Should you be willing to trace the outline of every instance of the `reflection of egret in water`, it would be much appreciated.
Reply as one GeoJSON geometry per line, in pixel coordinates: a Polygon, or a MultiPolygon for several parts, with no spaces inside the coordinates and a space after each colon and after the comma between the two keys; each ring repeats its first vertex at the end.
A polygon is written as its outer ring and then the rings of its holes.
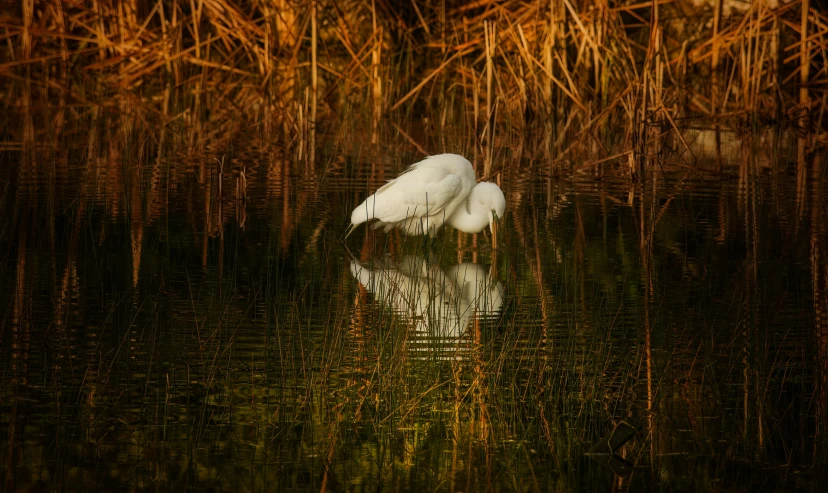
{"type": "Polygon", "coordinates": [[[391,308],[394,313],[411,323],[412,337],[409,341],[409,348],[414,350],[437,349],[447,350],[464,340],[470,320],[474,317],[479,319],[497,314],[503,303],[504,289],[501,283],[491,277],[484,267],[473,263],[463,263],[455,265],[444,271],[437,265],[419,256],[406,256],[397,264],[378,261],[370,268],[355,260],[350,263],[351,273],[373,296],[376,302],[391,308]]]}

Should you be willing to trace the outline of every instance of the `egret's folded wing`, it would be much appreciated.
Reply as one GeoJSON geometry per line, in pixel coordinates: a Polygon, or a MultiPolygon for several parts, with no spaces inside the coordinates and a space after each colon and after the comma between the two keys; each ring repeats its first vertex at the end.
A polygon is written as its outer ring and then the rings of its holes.
{"type": "MultiPolygon", "coordinates": [[[[446,174],[438,180],[428,181],[412,179],[398,179],[386,185],[375,194],[375,204],[369,204],[374,206],[374,216],[384,222],[390,223],[404,220],[408,218],[430,216],[441,213],[453,200],[457,198],[462,189],[462,179],[454,174],[446,174]]],[[[411,178],[419,176],[416,171],[404,175],[405,178],[411,178]]]]}

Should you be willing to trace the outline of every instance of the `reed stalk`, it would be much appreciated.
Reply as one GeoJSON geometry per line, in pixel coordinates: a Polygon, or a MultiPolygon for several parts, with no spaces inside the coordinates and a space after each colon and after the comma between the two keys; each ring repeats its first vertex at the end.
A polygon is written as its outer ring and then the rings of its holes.
{"type": "Polygon", "coordinates": [[[318,41],[317,22],[317,0],[313,0],[311,4],[311,80],[310,99],[309,132],[308,162],[311,167],[315,164],[316,142],[316,134],[318,86],[318,74],[317,45],[318,41]]]}
{"type": "Polygon", "coordinates": [[[797,123],[800,130],[797,140],[796,195],[797,208],[799,217],[803,216],[806,209],[808,165],[807,167],[809,140],[806,134],[810,127],[810,107],[808,85],[810,73],[810,56],[808,30],[809,0],[802,0],[801,7],[800,30],[800,39],[799,96],[799,118],[797,123]]]}
{"type": "Polygon", "coordinates": [[[484,146],[484,176],[490,176],[491,172],[494,142],[493,141],[495,121],[495,105],[494,82],[495,78],[494,59],[496,47],[496,26],[494,22],[485,20],[484,25],[486,68],[486,123],[484,129],[485,134],[483,138],[484,146]]]}
{"type": "Polygon", "coordinates": [[[711,67],[711,100],[710,107],[711,111],[714,115],[718,113],[718,100],[719,84],[720,46],[719,32],[720,34],[722,11],[722,4],[723,0],[715,0],[713,14],[712,46],[711,67]]]}
{"type": "Polygon", "coordinates": [[[373,48],[371,52],[371,65],[372,69],[371,74],[371,90],[373,106],[371,144],[379,144],[379,128],[382,111],[382,83],[380,75],[381,54],[382,42],[383,38],[382,34],[382,30],[378,25],[375,0],[372,0],[372,22],[373,30],[375,34],[373,48]]]}
{"type": "Polygon", "coordinates": [[[802,0],[801,9],[800,36],[800,79],[799,102],[801,107],[802,115],[800,122],[802,130],[807,130],[809,128],[810,108],[808,84],[810,77],[811,55],[809,35],[809,24],[808,20],[810,12],[810,0],[802,0]]]}

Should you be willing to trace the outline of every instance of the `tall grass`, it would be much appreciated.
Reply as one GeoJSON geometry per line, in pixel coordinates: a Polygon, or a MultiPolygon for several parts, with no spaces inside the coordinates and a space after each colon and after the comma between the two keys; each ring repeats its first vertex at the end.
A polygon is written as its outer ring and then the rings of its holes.
{"type": "Polygon", "coordinates": [[[689,126],[741,129],[772,122],[806,131],[824,128],[825,37],[828,32],[828,17],[805,2],[758,1],[748,5],[725,2],[520,2],[513,0],[379,2],[322,0],[242,2],[224,0],[57,2],[26,0],[17,5],[7,4],[1,23],[5,33],[5,61],[0,64],[4,100],[13,112],[21,111],[20,86],[8,82],[28,80],[44,98],[66,102],[128,100],[171,121],[181,117],[199,127],[217,111],[230,111],[237,118],[265,124],[268,132],[294,147],[298,155],[313,164],[318,131],[332,132],[333,124],[355,111],[374,144],[390,132],[399,132],[420,152],[434,152],[450,146],[479,157],[485,176],[498,170],[495,142],[512,153],[540,155],[558,167],[613,163],[638,179],[656,154],[695,167],[696,161],[681,130],[689,126]],[[420,128],[436,135],[450,130],[460,141],[424,143],[420,128]],[[544,139],[525,139],[536,129],[544,133],[544,139]]]}

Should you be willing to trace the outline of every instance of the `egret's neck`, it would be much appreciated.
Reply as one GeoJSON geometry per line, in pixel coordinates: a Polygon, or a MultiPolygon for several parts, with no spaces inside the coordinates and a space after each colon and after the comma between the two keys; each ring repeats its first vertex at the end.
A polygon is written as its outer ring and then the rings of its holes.
{"type": "Polygon", "coordinates": [[[469,208],[465,203],[451,216],[447,222],[455,228],[466,233],[478,233],[484,230],[489,225],[489,212],[484,205],[476,201],[471,201],[469,208]]]}

